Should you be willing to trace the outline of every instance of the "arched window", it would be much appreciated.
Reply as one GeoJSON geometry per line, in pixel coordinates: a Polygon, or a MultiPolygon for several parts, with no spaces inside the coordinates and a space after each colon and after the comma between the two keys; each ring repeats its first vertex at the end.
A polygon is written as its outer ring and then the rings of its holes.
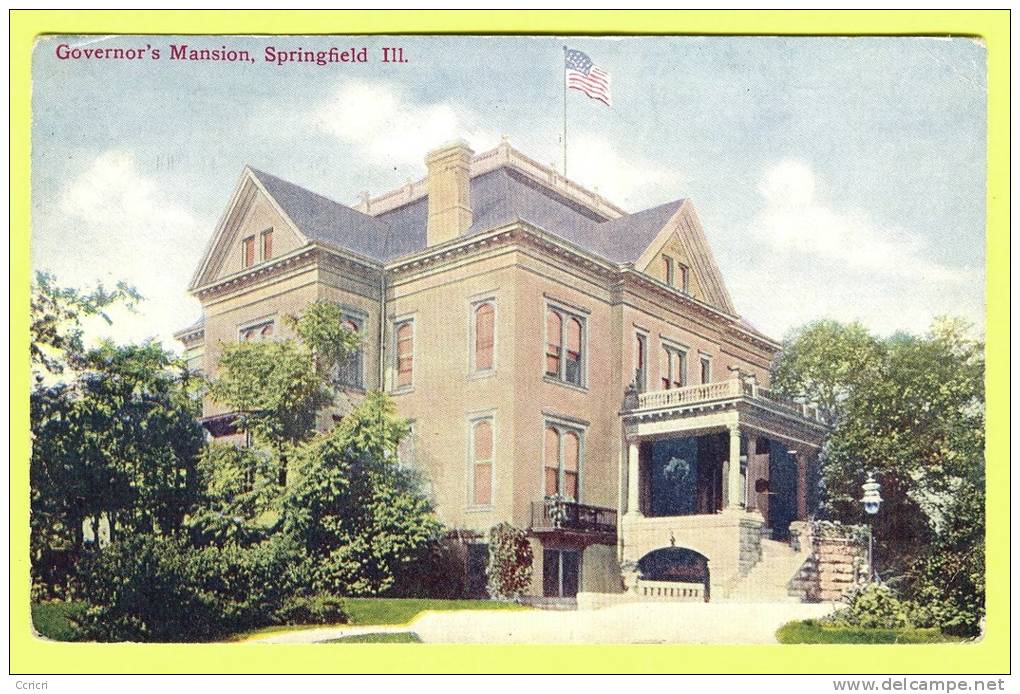
{"type": "Polygon", "coordinates": [[[581,385],[581,370],[583,327],[580,320],[575,317],[570,317],[566,325],[566,348],[565,381],[577,385],[581,385]]]}
{"type": "Polygon", "coordinates": [[[544,492],[547,497],[559,495],[570,501],[578,501],[580,492],[581,436],[577,431],[557,424],[550,424],[545,428],[544,443],[544,492]]]}
{"type": "Polygon", "coordinates": [[[560,377],[560,363],[562,347],[562,319],[556,311],[551,309],[547,311],[546,324],[546,336],[547,344],[546,357],[547,361],[546,366],[546,374],[553,377],[560,377]]]}
{"type": "Polygon", "coordinates": [[[563,489],[562,493],[568,500],[577,501],[579,489],[580,443],[580,437],[573,431],[567,431],[564,436],[563,445],[563,489]]]}
{"type": "Polygon", "coordinates": [[[480,420],[472,426],[472,501],[475,506],[489,506],[492,502],[493,450],[493,432],[491,420],[480,420]]]}
{"type": "Polygon", "coordinates": [[[475,332],[474,339],[474,365],[475,371],[485,371],[490,370],[494,367],[495,308],[492,302],[485,302],[478,305],[474,311],[474,328],[475,332]]]}
{"type": "Polygon", "coordinates": [[[558,431],[552,427],[547,427],[545,431],[545,449],[544,453],[545,467],[545,496],[552,496],[559,493],[560,488],[559,481],[560,439],[558,431]]]}
{"type": "Polygon", "coordinates": [[[259,334],[262,339],[266,339],[272,336],[274,332],[274,324],[271,322],[263,326],[259,332],[259,334]]]}
{"type": "Polygon", "coordinates": [[[412,321],[407,320],[397,324],[396,334],[397,388],[410,387],[413,381],[414,330],[412,321]]]}

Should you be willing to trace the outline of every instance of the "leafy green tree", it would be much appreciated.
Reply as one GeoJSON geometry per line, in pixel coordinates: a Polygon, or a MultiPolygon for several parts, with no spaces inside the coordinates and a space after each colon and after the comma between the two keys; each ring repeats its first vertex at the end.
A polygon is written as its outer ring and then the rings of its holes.
{"type": "Polygon", "coordinates": [[[266,451],[252,447],[239,447],[228,444],[212,444],[206,448],[198,463],[198,472],[200,493],[196,506],[190,514],[187,523],[197,544],[222,544],[226,542],[236,542],[245,545],[267,539],[276,525],[280,492],[273,459],[266,451]]]}
{"type": "Polygon", "coordinates": [[[361,337],[343,326],[343,310],[337,303],[321,300],[313,303],[299,316],[288,316],[287,320],[301,340],[311,351],[316,371],[330,385],[337,386],[338,367],[360,347],[361,337]]]}
{"type": "Polygon", "coordinates": [[[383,393],[372,392],[332,430],[296,449],[293,479],[285,491],[282,508],[282,531],[289,539],[305,548],[312,571],[313,590],[345,595],[373,595],[389,589],[402,568],[438,537],[440,526],[427,499],[417,491],[413,478],[398,467],[396,457],[397,444],[408,431],[407,423],[396,416],[392,401],[383,393]]]}
{"type": "Polygon", "coordinates": [[[838,411],[855,387],[874,378],[882,356],[882,344],[859,323],[844,324],[831,320],[820,320],[808,324],[792,332],[784,342],[780,358],[773,367],[772,384],[776,390],[792,397],[804,398],[832,411],[838,411]]]}
{"type": "Polygon", "coordinates": [[[76,378],[70,385],[37,386],[31,394],[33,448],[30,467],[33,540],[39,559],[43,548],[58,546],[78,552],[83,548],[82,521],[90,520],[95,538],[100,516],[106,516],[113,538],[121,531],[173,532],[181,527],[186,509],[193,503],[196,486],[195,466],[204,438],[197,420],[196,381],[189,376],[185,366],[155,343],[121,346],[105,343],[81,356],[76,378]]]}
{"type": "Polygon", "coordinates": [[[869,472],[874,472],[882,486],[883,504],[880,513],[868,520],[873,524],[876,562],[885,577],[898,577],[904,584],[908,597],[940,601],[943,616],[937,619],[947,627],[952,620],[974,626],[981,617],[975,606],[983,602],[984,452],[984,344],[971,336],[967,325],[958,320],[940,318],[924,336],[897,334],[882,341],[869,336],[858,327],[831,323],[815,324],[795,334],[785,347],[775,368],[781,390],[793,394],[816,394],[818,400],[833,403],[839,412],[836,426],[825,447],[822,462],[825,516],[845,522],[866,521],[859,500],[860,486],[869,472]],[[856,356],[846,360],[836,356],[843,348],[856,356]],[[836,360],[830,369],[826,367],[827,354],[836,360]]]}
{"type": "Polygon", "coordinates": [[[101,283],[88,293],[57,285],[54,275],[44,272],[37,272],[32,288],[30,312],[31,361],[38,380],[42,379],[41,369],[52,374],[62,374],[67,364],[76,367],[85,354],[83,320],[96,315],[110,324],[111,319],[107,312],[108,308],[120,304],[133,309],[142,298],[134,288],[124,282],[118,282],[114,291],[107,290],[101,283]]]}

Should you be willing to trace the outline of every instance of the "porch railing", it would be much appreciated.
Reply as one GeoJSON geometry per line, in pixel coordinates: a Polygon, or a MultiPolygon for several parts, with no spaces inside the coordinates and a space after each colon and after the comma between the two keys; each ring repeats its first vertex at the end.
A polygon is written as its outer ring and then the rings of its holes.
{"type": "Polygon", "coordinates": [[[802,418],[827,424],[831,422],[831,418],[825,410],[813,404],[802,403],[776,394],[768,389],[758,386],[753,383],[734,378],[714,383],[701,384],[672,389],[644,392],[637,395],[637,409],[653,409],[688,405],[740,398],[747,398],[760,401],[774,408],[802,418]]]}
{"type": "Polygon", "coordinates": [[[569,501],[557,501],[547,500],[532,502],[531,508],[531,530],[568,530],[580,532],[617,533],[617,509],[592,506],[569,501]]]}
{"type": "Polygon", "coordinates": [[[637,583],[637,593],[644,598],[675,601],[704,601],[704,584],[696,583],[639,579],[637,583]]]}

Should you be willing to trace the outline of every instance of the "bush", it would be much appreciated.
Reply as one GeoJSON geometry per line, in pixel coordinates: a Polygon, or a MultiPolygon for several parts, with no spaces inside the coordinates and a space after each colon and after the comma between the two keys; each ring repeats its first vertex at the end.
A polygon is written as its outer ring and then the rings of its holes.
{"type": "Polygon", "coordinates": [[[533,553],[525,532],[507,523],[501,523],[491,529],[489,539],[489,559],[486,571],[488,579],[487,586],[489,595],[496,600],[519,600],[530,586],[532,574],[533,553]]]}
{"type": "Polygon", "coordinates": [[[78,620],[81,634],[85,639],[103,641],[144,641],[169,642],[213,640],[238,631],[274,624],[286,598],[292,593],[295,567],[301,564],[287,545],[267,542],[247,548],[235,545],[194,548],[175,538],[144,535],[125,539],[99,552],[85,564],[82,581],[89,607],[78,620]]]}
{"type": "Polygon", "coordinates": [[[304,624],[345,624],[350,621],[342,600],[330,595],[321,594],[312,596],[294,596],[285,600],[282,607],[275,613],[276,623],[289,625],[304,624]]]}
{"type": "Polygon", "coordinates": [[[874,629],[899,629],[913,626],[909,618],[911,607],[908,603],[901,601],[891,589],[878,583],[868,583],[857,590],[851,595],[848,607],[837,612],[830,619],[831,624],[839,626],[850,626],[874,629]]]}

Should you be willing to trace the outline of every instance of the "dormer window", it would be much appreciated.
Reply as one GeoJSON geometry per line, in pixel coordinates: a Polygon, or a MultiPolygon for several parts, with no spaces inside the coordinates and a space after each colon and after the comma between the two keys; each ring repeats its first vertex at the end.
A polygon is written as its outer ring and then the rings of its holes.
{"type": "Polygon", "coordinates": [[[273,231],[271,228],[261,233],[262,259],[264,262],[273,258],[273,231]]]}
{"type": "Polygon", "coordinates": [[[246,268],[253,266],[255,263],[255,236],[245,238],[242,242],[242,259],[243,267],[246,268]]]}

